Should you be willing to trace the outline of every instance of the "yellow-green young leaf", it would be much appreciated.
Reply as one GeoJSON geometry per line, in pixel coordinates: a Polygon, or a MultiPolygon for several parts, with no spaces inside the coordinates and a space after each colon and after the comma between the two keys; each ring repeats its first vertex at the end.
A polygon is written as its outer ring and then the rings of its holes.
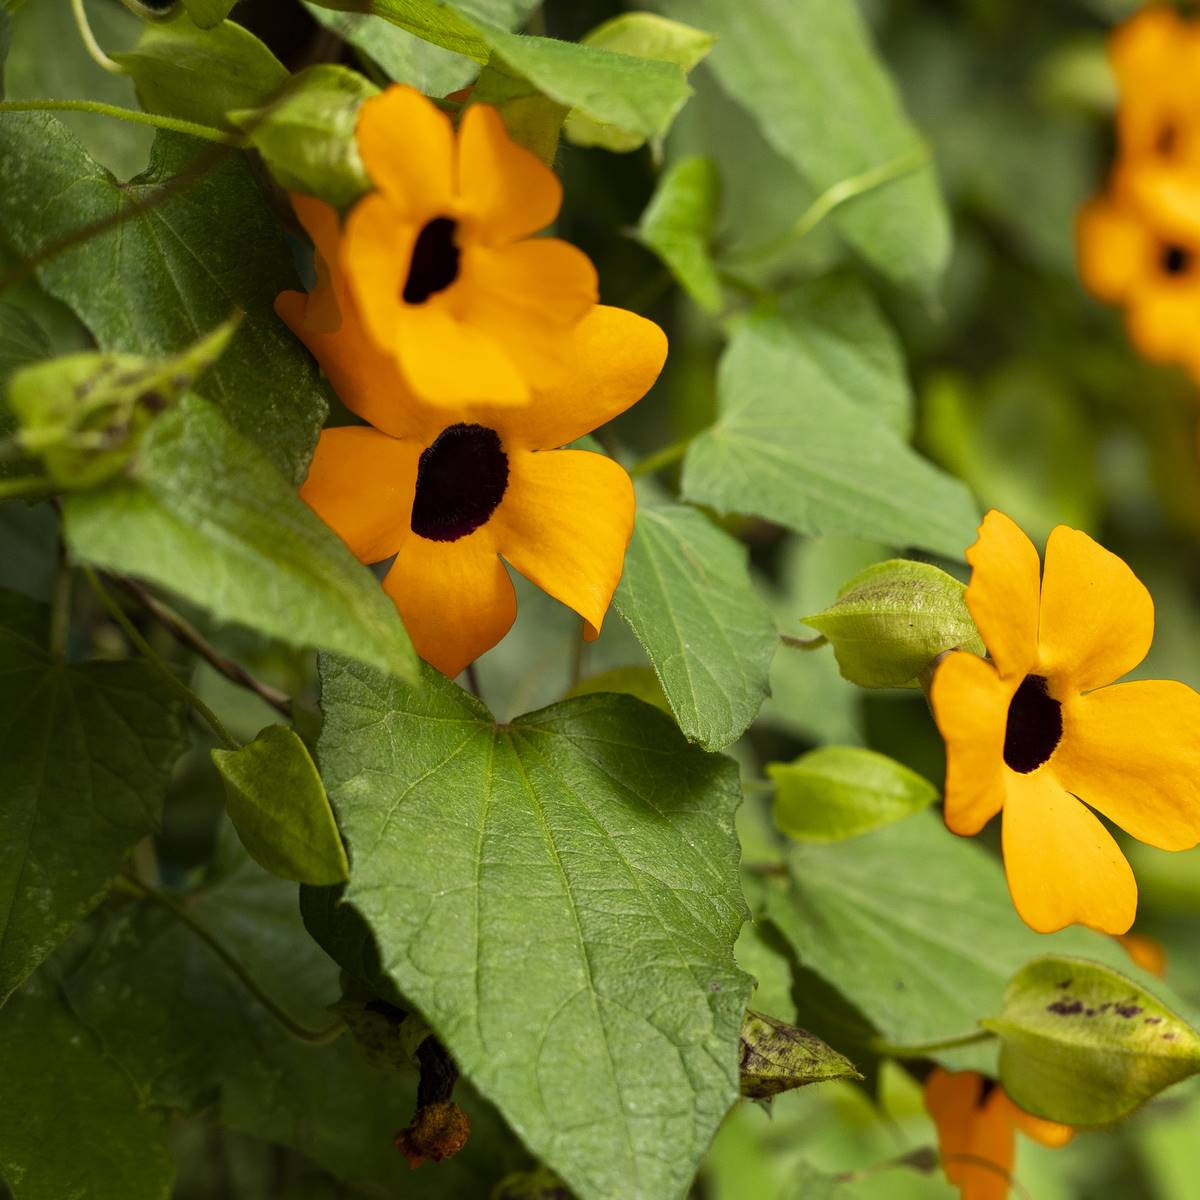
{"type": "Polygon", "coordinates": [[[1172,1084],[1200,1071],[1200,1034],[1140,984],[1111,968],[1088,960],[1049,956],[1030,961],[1010,981],[999,1017],[981,1022],[1001,1038],[999,1067],[1001,1083],[1014,1102],[1038,1116],[1070,1125],[1098,1125],[1113,1122],[1172,1084]]]}
{"type": "Polygon", "coordinates": [[[245,848],[259,864],[281,878],[316,885],[333,885],[348,879],[349,866],[322,781],[303,741],[288,726],[274,725],[263,729],[253,741],[237,750],[214,749],[211,756],[225,784],[227,812],[245,848]]]}
{"type": "Polygon", "coordinates": [[[813,1083],[837,1079],[862,1079],[861,1075],[850,1061],[818,1038],[804,1030],[753,1010],[747,1010],[741,1031],[740,1088],[742,1096],[763,1099],[813,1083]]]}
{"type": "Polygon", "coordinates": [[[835,603],[824,611],[801,618],[804,623],[820,631],[832,644],[842,675],[851,682],[869,688],[916,686],[919,675],[945,650],[962,649],[983,656],[986,651],[965,604],[965,585],[937,567],[912,560],[891,560],[871,566],[845,583],[835,603]]]}
{"type": "Polygon", "coordinates": [[[236,434],[215,409],[191,393],[152,424],[129,474],[98,489],[70,494],[64,506],[64,531],[73,552],[83,561],[149,579],[209,609],[220,620],[237,622],[293,645],[330,648],[411,679],[416,673],[416,658],[398,613],[371,573],[354,559],[342,541],[316,516],[256,448],[236,434]]]}
{"type": "Polygon", "coordinates": [[[226,114],[229,123],[246,132],[278,183],[287,190],[318,197],[343,209],[371,187],[356,144],[355,131],[360,105],[380,90],[358,72],[333,64],[318,64],[293,75],[281,96],[263,109],[233,109],[226,114]]]}
{"type": "MultiPolygon", "coordinates": [[[[529,1150],[563,1177],[579,1200],[664,1200],[685,1194],[709,1141],[738,1093],[738,1044],[750,982],[733,964],[733,943],[746,915],[737,873],[737,842],[731,818],[741,796],[733,763],[688,745],[667,716],[627,696],[586,695],[498,726],[480,702],[429,669],[418,690],[351,663],[322,659],[324,717],[319,761],[350,852],[351,877],[341,906],[365,919],[392,983],[418,1009],[473,1084],[498,1107],[529,1150]]],[[[352,934],[348,946],[326,946],[337,960],[361,961],[362,940],[352,934]]]]}
{"type": "Polygon", "coordinates": [[[830,842],[849,838],[901,819],[929,806],[938,799],[938,791],[925,778],[885,755],[862,748],[829,746],[816,749],[789,763],[770,763],[765,770],[776,786],[773,811],[776,824],[785,833],[799,841],[830,842]]]}
{"type": "Polygon", "coordinates": [[[582,680],[569,691],[566,698],[603,693],[613,693],[630,695],[669,714],[671,709],[658,678],[651,667],[617,667],[582,680]]]}
{"type": "Polygon", "coordinates": [[[664,173],[649,204],[643,214],[638,229],[639,239],[661,258],[681,286],[706,312],[717,313],[723,305],[722,287],[711,254],[711,243],[720,206],[720,178],[713,160],[701,155],[679,160],[664,173]]]}
{"type": "Polygon", "coordinates": [[[8,403],[18,421],[22,448],[43,458],[48,475],[63,488],[94,486],[126,467],[148,425],[180,396],[224,352],[241,318],[237,314],[177,356],[156,360],[125,354],[90,352],[53,359],[18,370],[9,384],[8,403]]]}
{"type": "MultiPolygon", "coordinates": [[[[581,44],[605,49],[639,57],[675,63],[687,74],[708,54],[716,38],[710,33],[651,13],[633,12],[618,15],[596,27],[581,39],[581,44]]],[[[580,113],[571,113],[567,118],[564,131],[569,141],[581,146],[597,146],[616,152],[635,150],[647,141],[646,135],[596,121],[580,113]]],[[[666,116],[666,122],[654,137],[662,138],[679,109],[666,116]]]]}
{"type": "Polygon", "coordinates": [[[140,103],[146,111],[185,119],[218,128],[229,128],[228,111],[259,107],[288,81],[288,71],[260,40],[235,22],[221,21],[213,28],[199,28],[189,15],[182,15],[168,22],[147,23],[134,49],[112,55],[133,78],[140,103]]]}

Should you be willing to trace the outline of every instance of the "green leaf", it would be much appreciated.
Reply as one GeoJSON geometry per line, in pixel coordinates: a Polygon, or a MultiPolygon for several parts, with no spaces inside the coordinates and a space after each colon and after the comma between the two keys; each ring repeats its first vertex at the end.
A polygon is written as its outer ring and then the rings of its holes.
{"type": "MultiPolygon", "coordinates": [[[[682,69],[675,64],[554,39],[513,33],[490,17],[480,15],[467,3],[452,4],[444,0],[370,0],[370,11],[429,41],[485,65],[494,53],[502,58],[510,73],[528,80],[548,98],[587,117],[648,138],[665,129],[690,94],[682,69]]],[[[362,9],[358,0],[332,0],[324,6],[344,10],[362,9]]]]}
{"type": "Polygon", "coordinates": [[[999,1017],[982,1022],[1001,1039],[999,1066],[1002,1085],[1014,1102],[1038,1116],[1074,1126],[1099,1125],[1114,1122],[1172,1084],[1200,1071],[1200,1033],[1155,997],[1153,993],[1125,975],[1092,961],[1046,955],[1027,964],[1014,976],[1006,992],[999,1017]]]}
{"type": "Polygon", "coordinates": [[[340,883],[348,879],[349,866],[321,779],[304,743],[289,727],[274,724],[261,731],[254,741],[234,751],[213,748],[211,756],[225,783],[227,812],[248,852],[259,864],[279,877],[320,886],[340,883]]]}
{"type": "Polygon", "coordinates": [[[737,1094],[737,1045],[749,983],[733,963],[732,945],[746,913],[738,884],[732,815],[739,792],[734,764],[688,746],[665,715],[626,696],[585,696],[497,727],[479,702],[430,670],[419,692],[337,659],[323,661],[322,707],[327,715],[318,755],[350,852],[352,870],[344,901],[369,924],[390,977],[434,1029],[473,1084],[499,1107],[532,1152],[563,1176],[581,1199],[663,1200],[684,1195],[715,1128],[737,1094]]]}
{"type": "MultiPolygon", "coordinates": [[[[142,662],[61,663],[16,630],[0,628],[0,687],[6,700],[0,706],[0,847],[0,1004],[102,899],[132,847],[157,828],[170,771],[187,744],[181,700],[154,667],[142,662]]],[[[36,607],[28,605],[18,629],[28,632],[36,607]]]]}
{"type": "Polygon", "coordinates": [[[218,18],[214,28],[195,22],[188,14],[167,22],[147,22],[134,49],[111,55],[135,81],[139,102],[146,111],[185,119],[216,128],[230,128],[226,115],[230,110],[255,108],[266,103],[289,80],[288,71],[259,39],[238,24],[218,18]]]}
{"type": "Polygon", "coordinates": [[[768,673],[778,640],[766,603],[757,593],[746,570],[746,549],[697,511],[686,506],[642,507],[638,511],[635,530],[614,604],[648,654],[684,736],[708,749],[718,749],[735,741],[753,720],[768,691],[768,673]]]}
{"type": "Polygon", "coordinates": [[[310,356],[275,316],[273,305],[278,292],[299,286],[291,254],[280,224],[263,199],[243,155],[230,153],[181,190],[163,193],[179,172],[197,169],[195,139],[160,134],[150,169],[124,186],[89,159],[77,141],[50,115],[5,113],[0,121],[0,157],[23,165],[0,193],[0,237],[22,255],[35,255],[93,222],[126,219],[43,263],[36,274],[47,291],[74,308],[103,349],[156,356],[179,352],[240,308],[246,315],[228,351],[197,389],[221,407],[235,427],[261,447],[287,476],[299,481],[327,410],[326,394],[310,356]]]}
{"type": "Polygon", "coordinates": [[[532,82],[511,70],[499,56],[493,56],[480,75],[471,93],[471,102],[489,104],[498,111],[511,138],[539,157],[547,165],[552,165],[557,152],[561,127],[568,110],[565,106],[548,97],[532,82]]]}
{"type": "MultiPolygon", "coordinates": [[[[642,58],[675,63],[687,74],[709,53],[715,39],[708,32],[646,12],[621,13],[604,22],[579,40],[582,45],[601,48],[642,58]]],[[[564,131],[569,141],[577,145],[602,147],[615,152],[634,151],[649,139],[644,135],[595,121],[580,113],[572,113],[567,118],[564,131]]],[[[666,133],[679,109],[669,114],[655,136],[656,144],[666,133]]]]}
{"type": "Polygon", "coordinates": [[[741,1095],[761,1100],[809,1084],[838,1079],[862,1079],[861,1075],[849,1060],[808,1032],[764,1014],[747,1009],[741,1035],[740,1082],[741,1095]]]}
{"type": "Polygon", "coordinates": [[[411,679],[417,662],[399,615],[370,572],[356,561],[342,542],[303,502],[260,452],[236,434],[213,408],[193,395],[152,424],[131,476],[99,490],[69,495],[64,508],[65,533],[73,552],[83,560],[105,568],[144,577],[207,607],[219,620],[234,621],[296,646],[317,646],[338,651],[411,679]]]}
{"type": "Polygon", "coordinates": [[[839,591],[836,603],[822,611],[800,619],[822,633],[832,643],[842,677],[860,686],[872,688],[916,686],[918,678],[943,651],[960,648],[982,656],[987,653],[965,603],[965,585],[932,565],[911,560],[890,560],[870,566],[847,581],[839,591]]]}
{"type": "MultiPolygon", "coordinates": [[[[935,814],[919,814],[848,841],[794,848],[789,855],[790,886],[767,892],[766,915],[789,942],[801,963],[840,993],[842,1010],[855,1006],[889,1044],[918,1044],[973,1032],[978,1021],[997,1012],[1010,977],[1026,960],[1046,952],[1077,954],[1129,968],[1126,954],[1114,939],[1079,927],[1044,936],[1027,928],[1012,908],[1000,861],[975,842],[952,835],[935,814]]],[[[929,1054],[947,1066],[994,1070],[994,1047],[977,1047],[929,1054]]],[[[802,1009],[799,1019],[847,1051],[851,1044],[814,1025],[802,1009]]],[[[1132,976],[1148,981],[1152,978],[1133,968],[1132,976]]]]}
{"type": "Polygon", "coordinates": [[[45,985],[12,998],[0,1013],[0,1059],[4,1064],[4,1086],[0,1090],[0,1175],[16,1200],[65,1200],[69,1197],[85,1197],[89,1200],[166,1200],[173,1192],[174,1168],[161,1116],[145,1108],[131,1081],[45,985]]]}
{"type": "Polygon", "coordinates": [[[333,11],[309,0],[304,0],[304,8],[318,21],[375,63],[391,80],[409,84],[428,96],[444,96],[466,86],[478,72],[478,64],[470,58],[451,52],[375,15],[363,12],[333,11]]]}
{"type": "Polygon", "coordinates": [[[183,6],[194,24],[204,30],[209,30],[223,22],[235,4],[237,0],[183,0],[183,6]]]}
{"type": "Polygon", "coordinates": [[[712,159],[696,156],[679,160],[664,173],[649,204],[643,214],[638,229],[639,239],[662,260],[685,291],[707,312],[716,314],[723,307],[723,292],[710,250],[720,205],[720,179],[712,159]]]}
{"type": "Polygon", "coordinates": [[[685,498],[723,512],[756,515],[806,534],[841,533],[923,548],[957,558],[973,540],[978,514],[966,488],[919,457],[866,403],[856,402],[831,383],[820,358],[807,348],[804,312],[786,303],[779,311],[761,310],[737,328],[718,370],[721,413],[715,425],[692,442],[685,460],[682,484],[685,498]]]}
{"type": "Polygon", "coordinates": [[[19,368],[50,356],[52,352],[50,340],[40,326],[28,313],[12,304],[0,304],[0,390],[6,390],[11,375],[19,368]]]}
{"type": "MultiPolygon", "coordinates": [[[[709,62],[724,88],[753,114],[768,142],[797,168],[817,192],[908,158],[914,162],[922,144],[904,111],[892,81],[877,56],[857,4],[850,0],[741,0],[733,6],[721,0],[656,0],[653,7],[715,33],[717,42],[709,62]]],[[[927,163],[836,207],[833,218],[840,232],[863,257],[896,283],[932,295],[950,255],[950,225],[933,168],[927,163]]]]}
{"type": "Polygon", "coordinates": [[[287,190],[319,197],[340,208],[348,206],[371,186],[357,148],[355,132],[360,103],[380,90],[355,71],[332,64],[317,64],[293,76],[282,96],[265,109],[237,109],[227,112],[228,122],[247,133],[279,184],[287,190]]]}
{"type": "Polygon", "coordinates": [[[831,842],[851,838],[908,816],[938,801],[939,793],[927,780],[891,758],[864,748],[827,746],[808,752],[790,763],[769,763],[765,770],[776,786],[773,812],[776,825],[789,836],[802,842],[831,842]]]}
{"type": "Polygon", "coordinates": [[[20,369],[10,380],[8,403],[17,418],[23,448],[43,458],[49,476],[63,488],[94,486],[126,467],[149,424],[221,356],[238,326],[237,314],[190,347],[169,359],[154,360],[132,355],[89,352],[57,358],[20,369]]]}

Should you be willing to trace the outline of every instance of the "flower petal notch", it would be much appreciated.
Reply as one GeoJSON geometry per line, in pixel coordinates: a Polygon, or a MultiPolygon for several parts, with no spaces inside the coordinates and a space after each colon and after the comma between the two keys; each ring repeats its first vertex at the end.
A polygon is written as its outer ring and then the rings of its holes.
{"type": "Polygon", "coordinates": [[[1189,849],[1200,841],[1200,695],[1180,682],[1116,682],[1144,659],[1153,634],[1153,604],[1147,591],[1126,564],[1079,531],[1061,525],[1051,533],[1040,578],[1037,551],[1023,532],[1002,513],[991,511],[967,555],[973,569],[966,601],[980,628],[989,658],[953,651],[938,666],[931,689],[932,707],[947,750],[945,821],[953,832],[971,836],[1002,811],[1005,871],[1015,907],[1028,926],[1049,933],[1076,922],[1118,936],[1133,924],[1138,890],[1128,862],[1094,810],[1143,843],[1167,850],[1189,849]]]}
{"type": "Polygon", "coordinates": [[[596,271],[583,253],[560,239],[532,236],[556,219],[562,190],[552,171],[528,151],[511,140],[497,111],[484,105],[470,105],[456,131],[449,117],[413,88],[398,85],[363,103],[357,125],[358,149],[375,189],[353,207],[332,245],[317,247],[336,283],[334,289],[340,310],[352,306],[375,353],[393,358],[408,390],[427,403],[451,405],[486,397],[494,404],[527,404],[536,390],[563,385],[572,366],[569,351],[573,330],[598,304],[596,271]]]}

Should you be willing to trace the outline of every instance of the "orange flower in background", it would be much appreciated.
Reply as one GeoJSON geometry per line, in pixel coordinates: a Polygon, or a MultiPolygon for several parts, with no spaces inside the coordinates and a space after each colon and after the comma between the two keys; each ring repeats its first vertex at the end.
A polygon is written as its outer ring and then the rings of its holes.
{"type": "Polygon", "coordinates": [[[936,1124],[942,1167],[949,1182],[958,1187],[963,1200],[1004,1200],[1009,1194],[1018,1130],[1044,1145],[1056,1148],[1067,1144],[1075,1134],[1071,1127],[1037,1118],[1016,1106],[999,1085],[972,1071],[951,1073],[936,1066],[925,1083],[924,1105],[936,1124]]]}
{"type": "Polygon", "coordinates": [[[569,333],[595,306],[598,299],[596,271],[582,251],[559,239],[530,236],[553,222],[561,204],[561,187],[553,172],[531,153],[511,140],[496,110],[480,104],[468,107],[457,133],[447,115],[411,87],[395,86],[361,105],[356,142],[375,189],[353,206],[336,249],[336,263],[367,335],[380,352],[394,357],[408,389],[427,401],[451,404],[487,396],[495,405],[528,403],[535,391],[564,385],[576,368],[570,357],[569,333]]]}
{"type": "Polygon", "coordinates": [[[1200,175],[1171,168],[1146,168],[1126,174],[1126,187],[1090,201],[1080,213],[1077,228],[1080,275],[1086,287],[1101,300],[1125,306],[1128,334],[1135,347],[1150,361],[1184,363],[1200,378],[1200,338],[1195,334],[1200,317],[1200,175]]]}
{"type": "MultiPolygon", "coordinates": [[[[317,358],[345,405],[371,425],[326,429],[322,435],[300,494],[366,564],[396,558],[382,584],[396,604],[420,656],[451,677],[504,637],[516,616],[515,592],[501,559],[584,618],[586,637],[596,637],[621,574],[635,511],[631,479],[617,463],[596,452],[555,449],[582,436],[631,406],[651,387],[666,357],[666,338],[655,324],[624,310],[597,305],[559,339],[573,372],[554,386],[534,389],[530,403],[520,408],[498,401],[485,389],[476,400],[451,408],[413,402],[394,359],[378,349],[351,305],[342,309],[336,328],[329,328],[328,314],[345,296],[345,280],[334,265],[311,296],[285,292],[276,302],[279,313],[317,358]]],[[[335,211],[319,201],[297,197],[293,201],[321,256],[332,263],[339,228],[335,211]]]]}
{"type": "Polygon", "coordinates": [[[1134,964],[1160,978],[1164,978],[1166,973],[1166,956],[1164,948],[1157,940],[1142,934],[1128,933],[1116,937],[1134,964]]]}
{"type": "Polygon", "coordinates": [[[1051,932],[1077,922],[1108,933],[1125,934],[1135,917],[1138,890],[1128,862],[1089,804],[1138,840],[1165,850],[1186,850],[1200,841],[1200,695],[1180,682],[1148,681],[1109,685],[1136,667],[1148,653],[1153,633],[1153,602],[1127,565],[1079,531],[1060,525],[1049,535],[1043,574],[1036,548],[1013,521],[991,510],[966,556],[973,569],[965,600],[990,656],[988,661],[964,652],[950,652],[936,669],[930,699],[946,748],[945,820],[952,832],[971,836],[1003,810],[1002,847],[1008,884],[1017,913],[1036,931],[1051,932]]]}
{"type": "Polygon", "coordinates": [[[1128,163],[1146,160],[1163,164],[1200,164],[1200,26],[1183,19],[1175,8],[1159,5],[1144,8],[1119,27],[1110,37],[1108,51],[1119,92],[1117,127],[1121,153],[1128,163]]]}

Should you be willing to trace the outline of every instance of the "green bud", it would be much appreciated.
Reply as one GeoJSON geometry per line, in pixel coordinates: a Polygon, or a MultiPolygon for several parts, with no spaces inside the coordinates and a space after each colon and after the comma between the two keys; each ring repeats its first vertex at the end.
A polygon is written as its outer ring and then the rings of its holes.
{"type": "Polygon", "coordinates": [[[938,799],[938,791],[925,778],[883,754],[862,748],[827,746],[810,752],[789,763],[769,763],[765,770],[776,786],[773,812],[777,828],[798,841],[831,842],[853,837],[896,821],[929,806],[938,799]]]}
{"type": "Polygon", "coordinates": [[[820,631],[832,645],[842,675],[849,681],[867,688],[917,686],[919,677],[942,652],[960,648],[982,656],[986,651],[965,604],[965,585],[935,566],[911,560],[891,560],[873,565],[856,575],[840,589],[836,603],[821,612],[802,618],[802,622],[820,631]]]}
{"type": "Polygon", "coordinates": [[[361,102],[378,93],[379,89],[356,71],[337,65],[319,63],[294,75],[280,96],[264,107],[236,109],[225,114],[230,124],[243,131],[264,160],[277,182],[285,189],[321,198],[338,208],[346,208],[371,187],[354,137],[361,102]]]}
{"type": "Polygon", "coordinates": [[[839,1079],[862,1079],[861,1075],[850,1061],[812,1034],[772,1017],[747,1009],[740,1037],[740,1088],[742,1096],[761,1099],[816,1082],[839,1079]]]}
{"type": "Polygon", "coordinates": [[[163,411],[170,406],[225,349],[241,318],[239,313],[181,353],[169,358],[156,360],[128,354],[88,352],[35,363],[14,372],[9,383],[8,403],[18,422],[21,448],[42,458],[52,481],[63,488],[82,488],[96,485],[127,467],[147,426],[163,411]]]}
{"type": "Polygon", "coordinates": [[[1071,1125],[1096,1125],[1114,1122],[1166,1087],[1200,1071],[1200,1034],[1139,984],[1115,970],[1087,960],[1048,956],[1028,962],[1009,982],[1000,1017],[980,1023],[1000,1037],[999,1076],[1005,1090],[1016,1104],[1039,1117],[1071,1125]]]}

